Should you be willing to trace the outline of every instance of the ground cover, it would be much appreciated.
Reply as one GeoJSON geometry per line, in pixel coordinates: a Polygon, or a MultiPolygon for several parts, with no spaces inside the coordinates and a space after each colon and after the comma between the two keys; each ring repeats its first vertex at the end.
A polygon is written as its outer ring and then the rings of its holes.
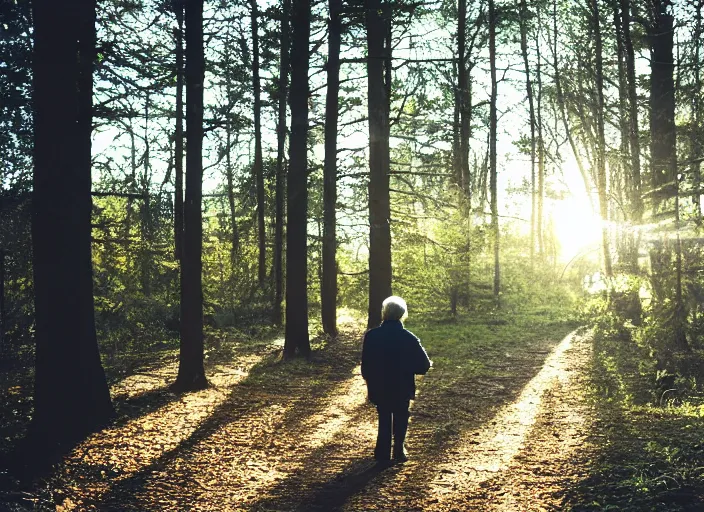
{"type": "Polygon", "coordinates": [[[243,344],[241,340],[221,338],[219,351],[231,355],[209,362],[208,375],[212,385],[208,390],[180,396],[169,393],[166,387],[176,373],[175,363],[134,372],[111,386],[120,416],[114,425],[79,444],[49,475],[27,487],[8,488],[0,500],[15,510],[489,510],[561,510],[575,482],[587,480],[592,443],[587,442],[593,411],[580,390],[584,389],[583,376],[590,360],[591,341],[580,335],[564,336],[575,326],[563,317],[543,310],[508,316],[489,316],[459,319],[411,319],[407,326],[421,337],[436,365],[420,382],[418,398],[413,407],[408,446],[412,458],[404,465],[378,466],[371,457],[375,433],[375,414],[367,399],[358,366],[363,328],[359,323],[346,324],[338,340],[317,338],[312,361],[280,361],[280,340],[243,344]]]}
{"type": "Polygon", "coordinates": [[[675,387],[658,386],[651,368],[643,365],[649,359],[633,341],[609,335],[596,337],[594,353],[585,387],[595,414],[594,427],[590,435],[594,453],[589,463],[589,476],[573,488],[569,501],[577,511],[606,510],[639,511],[698,511],[704,508],[704,396],[689,393],[682,396],[675,387]]]}

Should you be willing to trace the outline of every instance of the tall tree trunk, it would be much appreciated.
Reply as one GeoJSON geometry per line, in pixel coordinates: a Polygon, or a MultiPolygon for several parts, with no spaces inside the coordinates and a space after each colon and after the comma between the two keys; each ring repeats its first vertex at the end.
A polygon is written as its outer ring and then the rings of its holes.
{"type": "MultiPolygon", "coordinates": [[[[130,273],[133,271],[134,261],[134,255],[130,247],[130,241],[132,237],[131,233],[132,229],[133,205],[133,196],[131,195],[126,201],[123,243],[123,248],[125,252],[126,267],[130,273]]],[[[130,151],[130,168],[131,172],[127,184],[127,193],[137,194],[137,152],[135,130],[131,117],[129,123],[130,151]]]]}
{"type": "Polygon", "coordinates": [[[286,312],[284,358],[290,359],[298,354],[307,358],[310,354],[310,345],[308,329],[308,306],[307,287],[308,283],[307,246],[307,169],[308,103],[309,89],[308,78],[311,5],[310,0],[294,0],[292,6],[291,88],[290,96],[291,118],[291,132],[287,189],[287,211],[286,292],[286,312]]]}
{"type": "Polygon", "coordinates": [[[700,103],[701,85],[701,67],[700,56],[701,52],[700,43],[702,32],[702,2],[698,2],[696,6],[695,21],[695,26],[693,36],[694,48],[693,71],[694,88],[691,98],[691,117],[690,144],[690,157],[691,161],[690,170],[693,180],[695,193],[694,197],[695,207],[695,220],[699,226],[702,222],[701,191],[701,163],[699,159],[701,156],[701,136],[702,138],[700,103]]]}
{"type": "Polygon", "coordinates": [[[491,228],[494,240],[494,264],[493,291],[495,302],[499,305],[500,289],[500,271],[499,248],[500,236],[498,212],[497,175],[497,104],[496,49],[496,13],[494,0],[489,0],[489,48],[491,83],[490,112],[489,153],[489,164],[491,199],[491,228]]]}
{"type": "Polygon", "coordinates": [[[291,6],[291,0],[282,0],[280,64],[278,85],[277,130],[277,155],[275,189],[275,221],[274,260],[273,264],[274,284],[273,320],[275,324],[280,325],[282,320],[283,280],[283,254],[284,194],[286,177],[284,167],[286,132],[286,108],[289,66],[289,14],[291,6]]]}
{"type": "Polygon", "coordinates": [[[596,161],[597,171],[597,184],[601,218],[603,223],[602,230],[602,243],[604,267],[604,271],[607,278],[613,277],[608,224],[608,205],[606,171],[605,150],[604,115],[603,70],[603,48],[598,0],[591,0],[593,34],[595,39],[595,76],[597,95],[596,120],[597,136],[596,161]]]}
{"type": "Polygon", "coordinates": [[[34,160],[32,234],[35,303],[36,375],[32,432],[44,449],[75,441],[106,423],[114,414],[99,354],[94,319],[93,284],[91,253],[91,150],[93,71],[95,56],[95,0],[72,0],[60,3],[52,0],[37,0],[33,2],[34,36],[34,160]]]}
{"type": "Polygon", "coordinates": [[[627,81],[626,60],[626,56],[623,32],[619,7],[616,3],[612,7],[615,39],[616,43],[617,58],[619,113],[620,148],[619,169],[624,179],[626,196],[621,198],[630,201],[633,196],[632,189],[632,173],[630,167],[627,163],[629,159],[629,127],[630,123],[629,119],[627,81]]]}
{"type": "Polygon", "coordinates": [[[232,234],[230,256],[230,260],[233,272],[239,250],[239,234],[237,222],[235,197],[234,182],[234,172],[231,161],[232,141],[232,127],[229,118],[226,122],[226,169],[227,191],[228,204],[230,212],[230,219],[232,227],[232,234]]]}
{"type": "Polygon", "coordinates": [[[149,192],[151,179],[150,172],[149,117],[149,108],[150,96],[148,91],[145,96],[145,100],[144,117],[145,121],[144,128],[144,139],[145,149],[143,157],[143,170],[141,192],[143,198],[140,205],[140,224],[141,232],[140,255],[140,283],[143,294],[147,297],[151,296],[151,257],[150,250],[153,242],[152,235],[152,226],[150,198],[149,192]]]}
{"type": "Polygon", "coordinates": [[[329,335],[337,336],[336,314],[337,292],[336,235],[337,169],[337,138],[339,98],[340,51],[342,27],[341,16],[342,0],[329,0],[329,10],[330,16],[328,41],[327,86],[325,121],[324,194],[324,223],[322,247],[321,313],[324,332],[329,335]]]}
{"type": "Polygon", "coordinates": [[[545,253],[544,222],[545,175],[545,151],[543,135],[542,108],[542,84],[541,49],[539,35],[539,29],[542,25],[539,7],[538,10],[537,24],[538,30],[535,35],[536,61],[536,85],[537,89],[536,106],[536,124],[538,167],[538,179],[537,214],[536,226],[539,250],[541,256],[545,253]]]}
{"type": "Polygon", "coordinates": [[[175,134],[175,189],[174,212],[174,224],[175,256],[177,260],[181,262],[183,251],[183,146],[184,135],[183,130],[183,94],[184,72],[183,35],[184,0],[173,0],[173,6],[177,21],[177,29],[175,33],[176,53],[175,51],[176,69],[175,134]]]}
{"type": "Polygon", "coordinates": [[[528,29],[527,25],[528,21],[528,12],[526,0],[521,0],[520,9],[521,53],[523,57],[526,80],[526,88],[529,107],[529,114],[531,141],[531,226],[530,259],[532,266],[535,258],[536,226],[537,214],[536,210],[537,206],[536,175],[536,122],[533,93],[533,87],[531,77],[528,53],[527,36],[528,29]]]}
{"type": "Polygon", "coordinates": [[[489,154],[490,152],[488,147],[489,145],[489,136],[487,136],[487,150],[484,154],[481,166],[479,181],[479,191],[480,193],[479,204],[485,205],[489,196],[488,189],[488,182],[491,180],[488,180],[489,168],[489,154]]]}
{"type": "Polygon", "coordinates": [[[202,389],[208,386],[204,369],[203,308],[202,275],[202,183],[203,167],[202,163],[204,59],[203,36],[203,0],[186,0],[185,8],[186,67],[185,71],[186,99],[186,195],[184,209],[184,246],[181,268],[181,309],[179,369],[177,378],[172,388],[177,391],[186,391],[202,389]]]}
{"type": "Polygon", "coordinates": [[[466,26],[467,16],[467,0],[459,0],[458,5],[458,91],[460,104],[459,113],[460,118],[459,135],[459,146],[460,166],[461,176],[460,185],[465,195],[469,198],[471,193],[469,170],[470,109],[469,72],[467,62],[466,26]]]}
{"type": "Polygon", "coordinates": [[[5,251],[0,248],[0,350],[4,344],[6,325],[5,296],[5,251]]]}
{"type": "Polygon", "coordinates": [[[252,72],[254,103],[254,110],[255,152],[253,169],[256,185],[257,209],[258,241],[259,250],[258,259],[258,277],[259,285],[263,287],[266,276],[266,239],[265,216],[265,198],[261,130],[261,103],[259,53],[258,15],[257,0],[251,0],[252,59],[252,72]]]}
{"type": "MultiPolygon", "coordinates": [[[[470,284],[472,232],[472,202],[473,186],[469,163],[469,141],[471,134],[471,93],[470,70],[468,63],[469,53],[467,46],[467,0],[458,0],[458,49],[457,70],[458,76],[455,94],[455,136],[456,172],[459,176],[458,183],[461,191],[460,200],[462,215],[467,218],[464,224],[466,240],[466,271],[465,276],[466,288],[465,292],[468,302],[471,295],[470,284]]],[[[459,285],[454,284],[451,291],[451,307],[453,316],[456,316],[459,297],[459,285]]]]}
{"type": "Polygon", "coordinates": [[[673,45],[673,17],[667,13],[664,0],[652,0],[655,14],[655,25],[652,29],[650,36],[652,47],[651,67],[650,122],[651,134],[652,186],[655,188],[674,181],[677,173],[676,166],[676,138],[674,114],[675,110],[675,95],[673,45]]]}
{"type": "Polygon", "coordinates": [[[622,35],[624,44],[627,80],[629,115],[629,140],[631,163],[632,196],[633,217],[636,222],[641,222],[643,213],[640,154],[640,144],[638,122],[638,104],[635,69],[635,58],[630,29],[630,0],[620,0],[621,10],[622,35]]]}
{"type": "Polygon", "coordinates": [[[368,76],[368,108],[370,144],[369,153],[370,176],[369,189],[369,213],[370,229],[369,252],[369,285],[368,328],[377,327],[381,321],[381,306],[384,299],[391,295],[392,272],[391,259],[390,207],[389,174],[390,167],[389,136],[390,130],[388,113],[389,99],[387,93],[389,84],[385,84],[385,62],[389,57],[390,48],[385,48],[385,41],[387,37],[387,23],[381,14],[382,4],[380,0],[369,0],[366,12],[366,23],[368,50],[367,66],[368,76]]]}
{"type": "MultiPolygon", "coordinates": [[[[651,73],[650,114],[652,183],[654,189],[672,182],[675,186],[674,204],[675,210],[676,246],[676,259],[675,264],[676,282],[674,312],[674,324],[675,334],[674,347],[679,350],[687,349],[688,345],[684,330],[685,312],[682,296],[682,259],[679,229],[680,220],[679,213],[679,181],[677,177],[675,110],[675,93],[674,72],[675,68],[673,51],[674,43],[674,17],[667,12],[668,0],[652,0],[653,25],[650,30],[651,52],[651,73]]],[[[667,207],[657,200],[654,205],[655,214],[662,207],[667,207]]]]}
{"type": "Polygon", "coordinates": [[[234,171],[231,160],[232,148],[232,127],[231,110],[232,94],[231,53],[229,49],[231,39],[229,31],[226,37],[225,60],[225,66],[226,70],[225,83],[226,93],[228,100],[228,110],[226,118],[226,146],[225,150],[226,166],[227,194],[232,233],[230,256],[231,269],[234,277],[235,266],[239,250],[239,232],[237,222],[235,196],[234,171]]]}
{"type": "MultiPolygon", "coordinates": [[[[460,122],[461,98],[460,94],[459,83],[457,83],[453,91],[454,98],[453,113],[453,132],[452,161],[454,177],[457,185],[461,191],[462,185],[462,167],[461,160],[460,137],[460,122]]],[[[458,74],[459,67],[456,62],[453,62],[453,73],[458,74]]]]}
{"type": "MultiPolygon", "coordinates": [[[[627,62],[628,58],[626,49],[624,29],[619,4],[612,4],[614,29],[616,41],[618,65],[619,105],[620,153],[618,173],[623,177],[625,186],[619,188],[617,184],[612,189],[618,188],[619,199],[630,207],[628,214],[624,214],[624,221],[636,219],[637,215],[640,191],[634,179],[633,160],[630,156],[631,124],[630,120],[627,62]]],[[[633,273],[638,271],[638,238],[634,230],[629,229],[620,233],[621,243],[620,247],[621,259],[628,264],[633,273]]]]}

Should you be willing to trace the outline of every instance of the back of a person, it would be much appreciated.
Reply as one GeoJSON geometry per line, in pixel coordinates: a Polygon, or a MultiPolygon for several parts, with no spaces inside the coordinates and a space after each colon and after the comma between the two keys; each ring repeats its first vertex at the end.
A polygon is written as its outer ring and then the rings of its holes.
{"type": "Polygon", "coordinates": [[[391,460],[391,446],[393,433],[393,459],[400,462],[406,461],[408,457],[404,444],[408,425],[410,401],[415,398],[415,374],[426,374],[432,364],[418,338],[403,327],[402,321],[407,315],[407,305],[401,297],[390,296],[382,304],[382,324],[366,333],[363,344],[361,371],[367,384],[369,400],[376,405],[378,414],[378,428],[377,441],[374,452],[375,459],[382,462],[391,460]]]}
{"type": "Polygon", "coordinates": [[[400,321],[385,321],[382,325],[369,331],[367,335],[368,361],[371,362],[367,377],[371,402],[377,403],[385,403],[411,399],[415,391],[414,374],[414,369],[412,364],[413,344],[417,343],[415,337],[408,331],[404,329],[400,321]]]}

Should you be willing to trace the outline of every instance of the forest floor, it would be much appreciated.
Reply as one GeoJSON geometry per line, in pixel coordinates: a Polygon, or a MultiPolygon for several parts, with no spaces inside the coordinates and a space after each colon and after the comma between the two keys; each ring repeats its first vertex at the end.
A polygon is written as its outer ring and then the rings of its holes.
{"type": "Polygon", "coordinates": [[[605,427],[587,391],[593,344],[588,334],[568,333],[564,324],[551,339],[535,332],[519,341],[507,335],[472,346],[473,355],[451,361],[447,346],[438,345],[434,368],[420,380],[418,398],[413,404],[407,446],[411,457],[405,464],[376,464],[372,458],[376,429],[374,408],[367,402],[364,382],[359,372],[362,326],[349,324],[335,340],[317,339],[313,361],[280,361],[280,339],[265,343],[230,343],[228,358],[211,358],[208,367],[209,389],[178,396],[167,391],[176,374],[175,364],[156,366],[133,374],[111,387],[119,418],[111,427],[88,438],[56,465],[50,475],[30,487],[0,494],[0,510],[112,510],[116,511],[205,510],[291,511],[298,510],[490,511],[602,510],[588,493],[578,491],[591,474],[605,427]]]}

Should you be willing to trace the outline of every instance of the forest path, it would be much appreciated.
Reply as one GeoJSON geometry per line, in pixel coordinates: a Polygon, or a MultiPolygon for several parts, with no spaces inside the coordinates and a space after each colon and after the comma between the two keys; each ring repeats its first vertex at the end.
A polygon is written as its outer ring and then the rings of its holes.
{"type": "Polygon", "coordinates": [[[135,377],[113,388],[123,416],[115,425],[80,444],[54,472],[39,503],[56,510],[325,510],[560,510],[564,489],[583,476],[591,414],[583,395],[583,371],[590,358],[590,340],[573,333],[560,342],[545,340],[532,342],[490,363],[499,367],[489,376],[450,380],[440,367],[432,370],[420,383],[417,401],[413,404],[408,444],[411,459],[407,463],[388,466],[375,464],[371,457],[376,432],[375,411],[366,401],[366,389],[359,373],[360,331],[355,328],[317,352],[313,363],[276,361],[277,347],[255,350],[209,369],[210,389],[181,396],[171,395],[163,386],[172,378],[176,368],[164,368],[161,373],[135,377]]]}

